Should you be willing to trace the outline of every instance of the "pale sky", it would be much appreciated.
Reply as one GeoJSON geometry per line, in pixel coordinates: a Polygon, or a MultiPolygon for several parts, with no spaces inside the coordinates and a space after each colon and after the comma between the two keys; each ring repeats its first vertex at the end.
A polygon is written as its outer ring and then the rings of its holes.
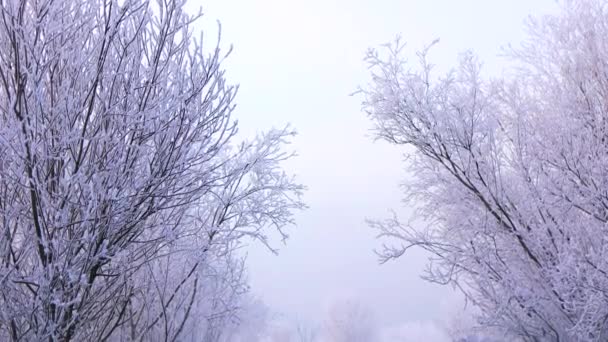
{"type": "Polygon", "coordinates": [[[300,155],[286,165],[288,171],[297,175],[300,182],[309,187],[304,199],[311,208],[297,215],[297,227],[290,229],[291,237],[286,246],[280,246],[280,256],[275,256],[259,246],[252,246],[249,252],[248,267],[253,292],[262,298],[272,309],[294,319],[320,321],[328,304],[337,298],[354,297],[370,307],[383,327],[419,324],[443,320],[455,294],[448,288],[430,284],[419,278],[428,257],[421,251],[412,251],[395,262],[379,265],[372,250],[380,245],[363,219],[388,217],[390,208],[407,215],[408,209],[401,204],[399,186],[404,177],[402,151],[384,143],[374,143],[370,137],[370,122],[360,110],[360,98],[348,95],[367,80],[368,72],[362,59],[366,49],[390,41],[399,33],[407,44],[410,55],[437,38],[441,40],[430,56],[438,69],[446,70],[455,65],[458,54],[470,48],[481,58],[489,75],[498,75],[504,61],[497,56],[506,44],[520,42],[524,36],[523,22],[526,17],[550,12],[557,6],[553,0],[515,1],[429,0],[207,0],[199,3],[190,0],[189,8],[202,6],[206,16],[202,28],[213,32],[216,19],[222,22],[224,46],[234,44],[234,52],[225,63],[228,79],[241,85],[236,114],[244,135],[291,122],[299,133],[291,147],[300,155]]]}

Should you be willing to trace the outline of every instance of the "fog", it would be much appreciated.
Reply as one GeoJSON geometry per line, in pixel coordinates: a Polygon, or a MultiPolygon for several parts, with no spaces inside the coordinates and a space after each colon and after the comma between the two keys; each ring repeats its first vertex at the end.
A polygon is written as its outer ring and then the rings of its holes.
{"type": "Polygon", "coordinates": [[[407,44],[407,51],[411,56],[439,37],[440,41],[433,49],[430,56],[437,69],[445,71],[456,64],[458,54],[470,49],[480,58],[488,75],[499,75],[503,61],[501,49],[509,44],[518,44],[524,35],[524,21],[529,16],[552,12],[557,5],[552,1],[440,1],[436,0],[378,1],[215,0],[203,2],[206,28],[214,27],[216,19],[221,21],[223,46],[234,45],[234,51],[225,63],[229,78],[241,85],[236,113],[243,134],[252,134],[261,128],[291,124],[299,133],[291,147],[299,154],[287,167],[308,189],[304,200],[310,207],[297,215],[297,226],[289,230],[290,238],[285,245],[275,240],[280,255],[272,254],[262,246],[252,243],[247,251],[251,288],[271,309],[289,320],[318,324],[330,304],[338,299],[354,298],[371,308],[383,329],[405,329],[415,334],[423,334],[445,319],[448,312],[462,306],[460,295],[449,287],[432,284],[420,278],[429,256],[419,250],[412,250],[398,260],[380,265],[373,249],[380,247],[373,231],[363,222],[367,218],[381,218],[390,215],[389,208],[406,217],[411,211],[401,204],[400,184],[405,176],[403,169],[403,150],[372,140],[369,130],[371,125],[360,107],[361,98],[350,95],[369,80],[363,57],[367,49],[391,41],[399,34],[407,44]]]}

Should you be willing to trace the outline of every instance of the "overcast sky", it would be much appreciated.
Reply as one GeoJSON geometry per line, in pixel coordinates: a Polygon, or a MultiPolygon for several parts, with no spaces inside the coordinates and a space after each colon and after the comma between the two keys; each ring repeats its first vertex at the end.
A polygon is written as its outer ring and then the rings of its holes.
{"type": "Polygon", "coordinates": [[[362,58],[366,49],[390,41],[399,33],[408,44],[408,52],[412,53],[439,37],[441,43],[432,51],[431,60],[443,71],[454,65],[459,52],[471,49],[481,58],[488,74],[499,75],[503,61],[497,56],[506,44],[520,42],[524,36],[523,22],[526,16],[552,12],[556,6],[553,0],[482,1],[464,0],[206,0],[199,4],[191,0],[189,7],[203,6],[206,15],[202,29],[213,29],[217,19],[223,23],[223,46],[234,45],[234,52],[225,64],[229,80],[241,84],[236,115],[245,134],[290,123],[300,132],[291,147],[300,155],[287,165],[288,171],[297,174],[300,181],[309,187],[305,199],[310,208],[297,216],[297,227],[291,230],[291,238],[277,257],[256,245],[250,249],[248,264],[252,288],[273,310],[294,318],[310,321],[320,320],[328,304],[337,298],[356,297],[372,309],[383,326],[415,326],[414,330],[438,320],[442,320],[455,295],[449,289],[427,283],[419,278],[426,262],[426,254],[414,250],[395,262],[379,266],[373,251],[379,244],[363,219],[386,217],[390,208],[407,215],[408,209],[401,205],[398,185],[404,178],[402,151],[383,143],[374,143],[369,135],[370,123],[360,109],[360,98],[349,96],[358,86],[366,83],[368,72],[362,58]]]}

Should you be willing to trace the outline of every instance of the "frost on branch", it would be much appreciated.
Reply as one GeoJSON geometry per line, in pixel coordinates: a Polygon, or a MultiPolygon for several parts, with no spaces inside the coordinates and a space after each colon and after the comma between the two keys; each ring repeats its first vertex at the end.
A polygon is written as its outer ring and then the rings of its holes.
{"type": "Polygon", "coordinates": [[[607,134],[608,82],[606,76],[608,53],[608,4],[604,1],[565,1],[562,14],[529,21],[529,38],[521,47],[509,52],[514,62],[513,72],[506,79],[490,81],[481,76],[479,62],[469,53],[463,54],[457,68],[443,76],[437,76],[427,58],[432,48],[418,54],[418,68],[403,58],[402,45],[399,41],[368,53],[367,59],[372,75],[372,82],[361,91],[364,98],[363,108],[373,122],[377,138],[408,147],[408,166],[413,178],[407,183],[406,199],[416,208],[415,222],[408,224],[396,218],[371,223],[387,244],[379,254],[384,261],[400,256],[411,246],[420,246],[433,254],[427,280],[458,286],[482,312],[479,322],[488,326],[496,326],[529,341],[607,340],[608,336],[608,266],[605,252],[608,248],[606,224],[608,220],[607,134]]]}
{"type": "Polygon", "coordinates": [[[234,251],[245,236],[267,242],[268,228],[282,231],[291,222],[292,212],[303,207],[300,198],[303,188],[281,170],[280,163],[291,156],[282,149],[294,132],[289,128],[271,131],[250,142],[235,143],[236,123],[231,117],[237,88],[227,83],[220,65],[227,54],[193,35],[192,24],[198,17],[183,13],[183,1],[23,1],[3,0],[0,7],[0,340],[180,340],[182,335],[195,340],[202,338],[201,319],[211,324],[235,311],[238,295],[246,289],[241,261],[234,251]]]}

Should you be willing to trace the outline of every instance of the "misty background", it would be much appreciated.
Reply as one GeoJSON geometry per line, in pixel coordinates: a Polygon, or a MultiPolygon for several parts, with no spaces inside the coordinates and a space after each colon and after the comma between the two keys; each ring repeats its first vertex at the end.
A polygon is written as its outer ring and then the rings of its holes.
{"type": "Polygon", "coordinates": [[[438,339],[437,325],[464,306],[459,294],[450,288],[429,283],[420,278],[428,257],[422,250],[412,250],[399,260],[380,265],[373,250],[381,245],[365,222],[365,218],[382,218],[390,215],[390,208],[406,218],[410,210],[402,205],[399,185],[404,178],[402,149],[370,139],[371,124],[360,109],[360,98],[351,94],[369,79],[363,57],[367,49],[390,41],[399,34],[406,43],[409,57],[439,37],[440,43],[433,48],[429,58],[441,73],[455,65],[459,53],[471,49],[483,61],[486,75],[498,75],[501,69],[501,47],[522,41],[525,30],[523,23],[529,15],[540,15],[557,10],[556,2],[549,0],[527,1],[370,0],[341,1],[307,0],[207,0],[200,3],[192,1],[187,4],[193,11],[202,6],[205,17],[199,24],[209,39],[215,39],[217,19],[222,24],[222,45],[226,50],[232,43],[234,50],[224,64],[229,80],[240,84],[236,113],[242,135],[251,137],[260,128],[290,124],[300,132],[291,147],[299,155],[286,164],[285,168],[309,188],[304,197],[309,209],[297,214],[297,226],[289,230],[290,238],[285,245],[274,238],[273,243],[279,250],[278,257],[259,244],[251,244],[246,252],[252,292],[266,303],[271,311],[288,321],[315,325],[320,323],[328,307],[337,300],[352,299],[362,303],[372,311],[381,330],[403,330],[417,338],[438,339]]]}

